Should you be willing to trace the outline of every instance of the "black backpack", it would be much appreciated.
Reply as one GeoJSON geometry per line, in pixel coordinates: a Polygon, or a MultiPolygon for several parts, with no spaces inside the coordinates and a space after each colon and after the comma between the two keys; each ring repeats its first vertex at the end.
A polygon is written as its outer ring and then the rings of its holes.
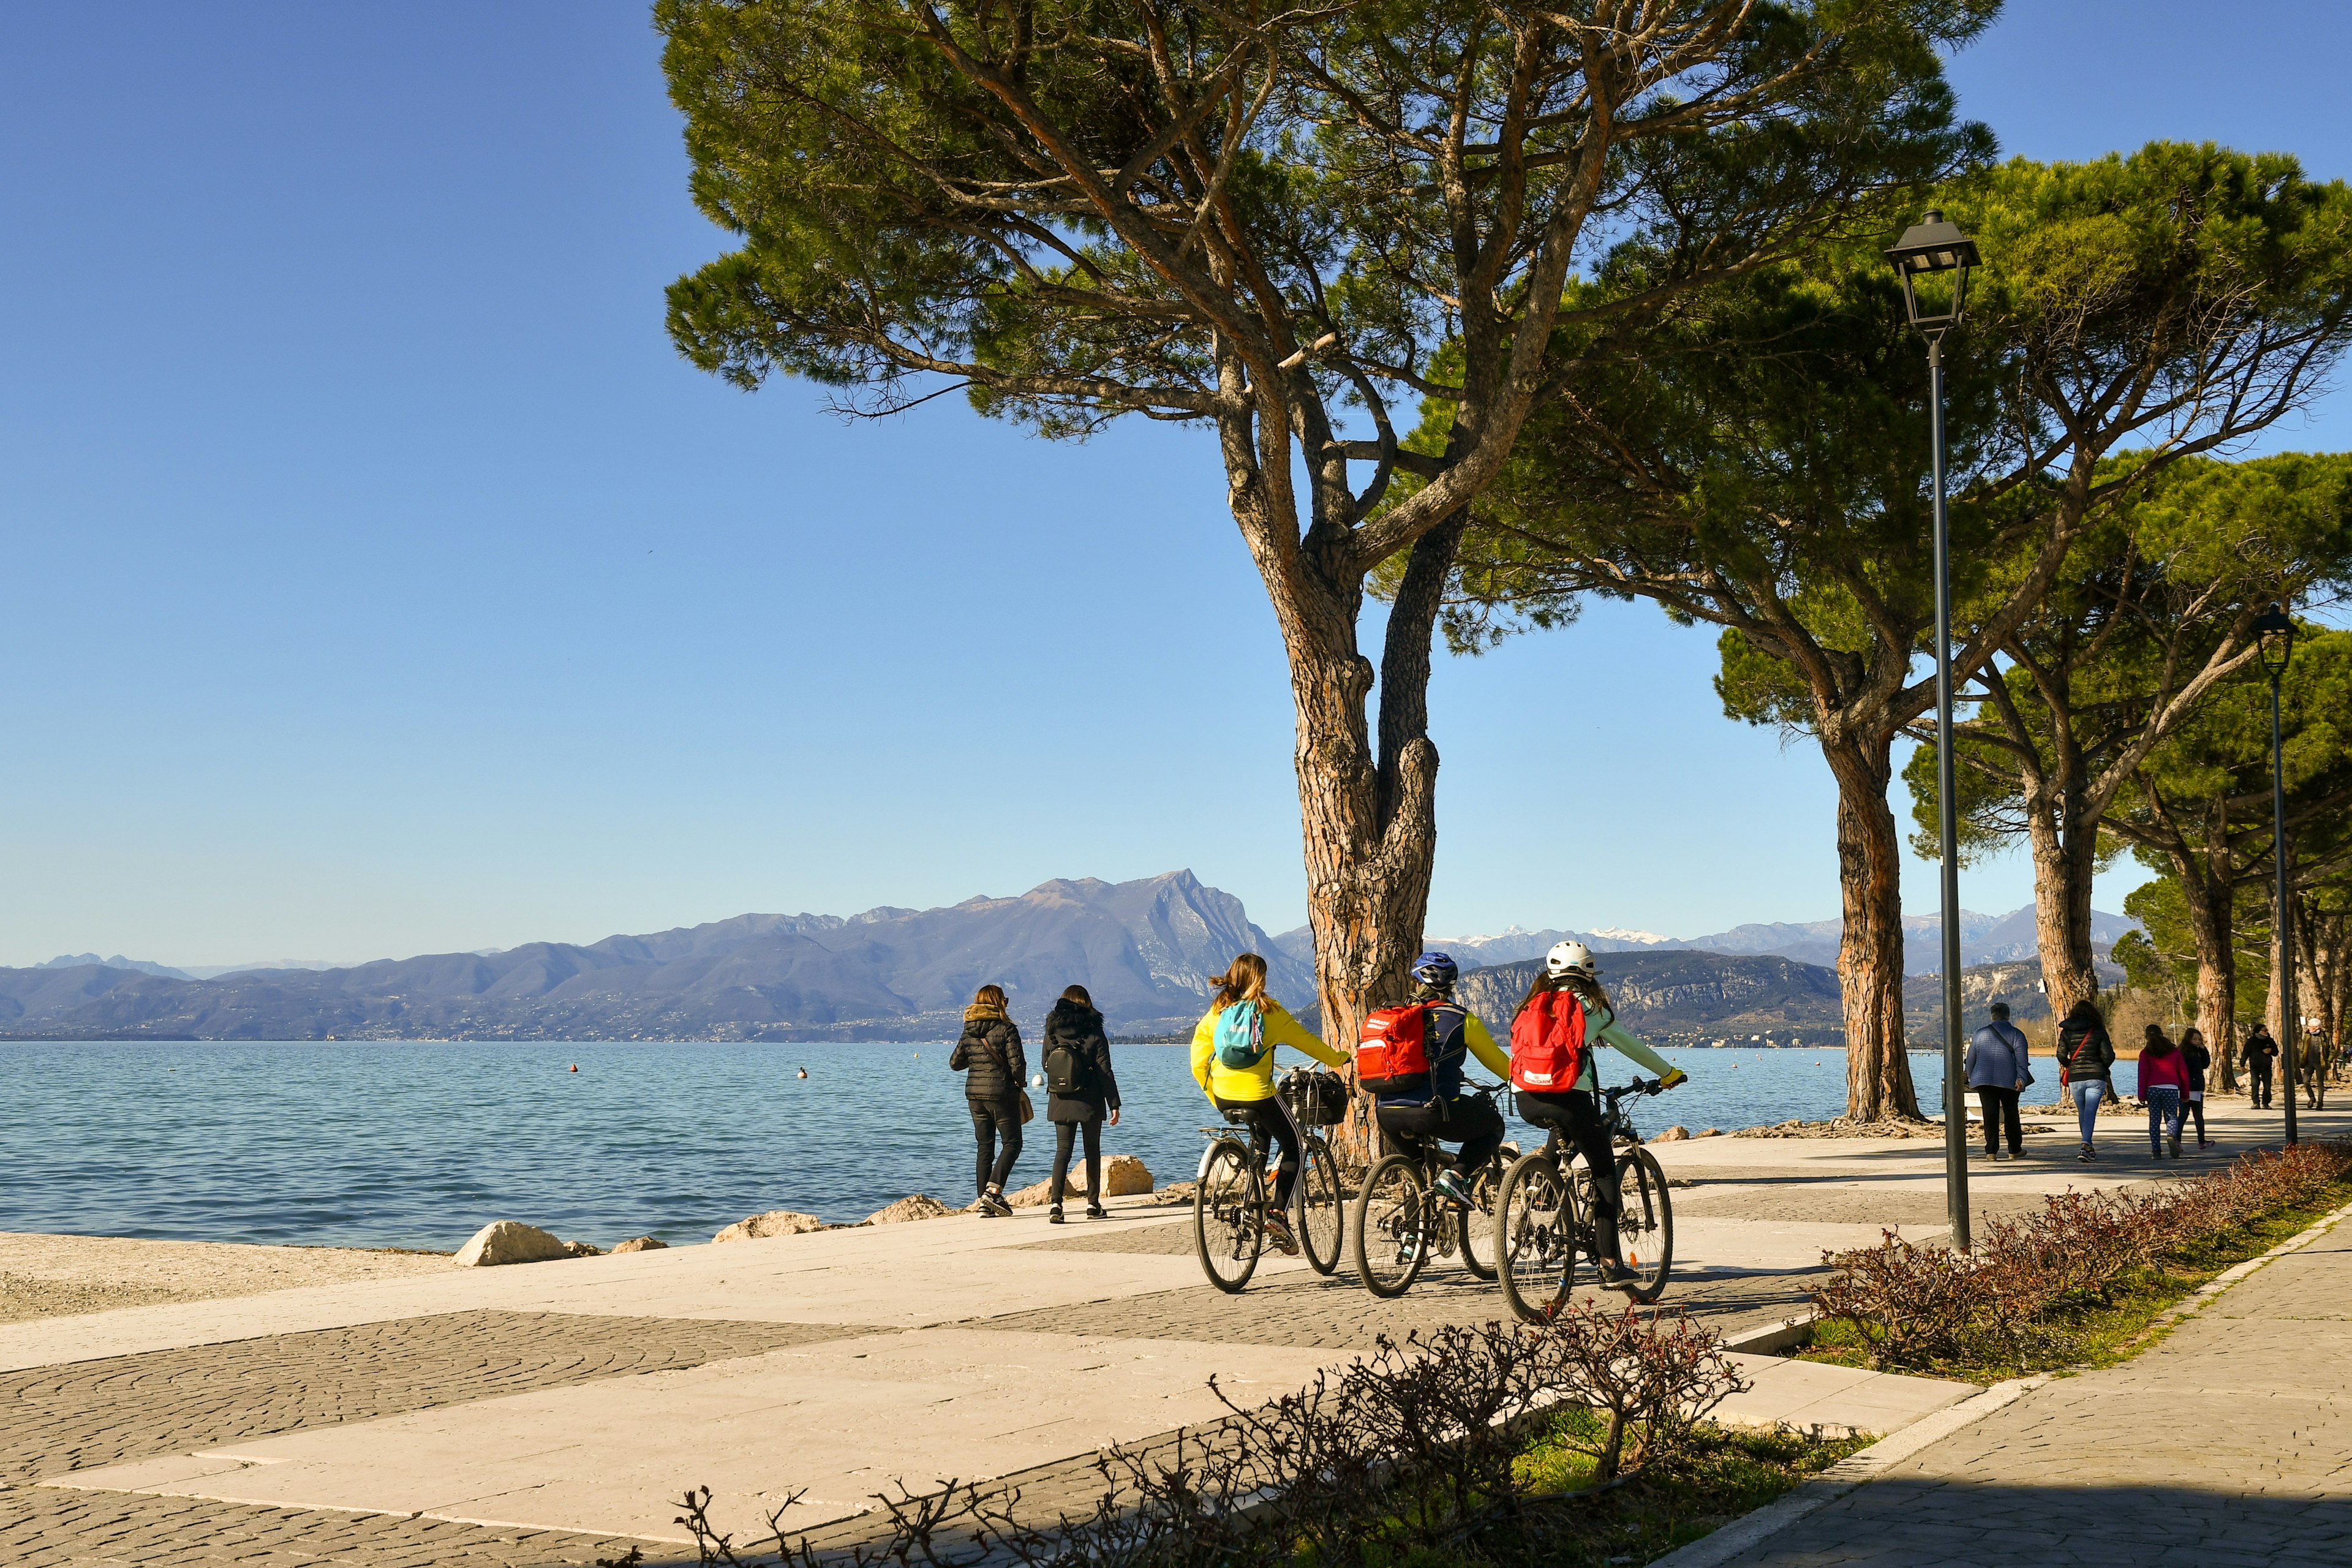
{"type": "Polygon", "coordinates": [[[1065,1096],[1082,1094],[1087,1088],[1089,1075],[1088,1065],[1073,1042],[1064,1038],[1055,1038],[1047,1046],[1044,1065],[1047,1088],[1052,1094],[1065,1096]]]}

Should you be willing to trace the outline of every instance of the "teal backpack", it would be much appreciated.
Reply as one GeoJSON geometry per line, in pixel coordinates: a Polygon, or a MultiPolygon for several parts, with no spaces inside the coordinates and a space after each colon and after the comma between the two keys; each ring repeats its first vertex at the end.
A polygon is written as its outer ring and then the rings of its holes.
{"type": "Polygon", "coordinates": [[[1231,1070],[1249,1070],[1261,1064],[1273,1048],[1264,1038],[1264,1009],[1261,1004],[1246,1002],[1227,1006],[1218,1014],[1213,1028],[1213,1049],[1218,1064],[1231,1070]]]}

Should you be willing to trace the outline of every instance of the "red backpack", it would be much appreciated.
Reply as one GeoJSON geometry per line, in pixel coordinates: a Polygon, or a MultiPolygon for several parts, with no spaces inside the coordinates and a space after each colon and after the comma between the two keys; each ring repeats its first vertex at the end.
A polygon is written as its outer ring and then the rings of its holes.
{"type": "Polygon", "coordinates": [[[1514,1019],[1511,1029],[1511,1082],[1515,1088],[1542,1093],[1564,1092],[1574,1088],[1583,1071],[1587,1054],[1585,1010],[1570,990],[1548,990],[1530,1001],[1514,1019]]]}
{"type": "Polygon", "coordinates": [[[1353,1056],[1359,1084],[1372,1093],[1413,1087],[1412,1079],[1425,1079],[1431,1071],[1427,1022],[1430,1003],[1377,1009],[1365,1018],[1353,1056]]]}

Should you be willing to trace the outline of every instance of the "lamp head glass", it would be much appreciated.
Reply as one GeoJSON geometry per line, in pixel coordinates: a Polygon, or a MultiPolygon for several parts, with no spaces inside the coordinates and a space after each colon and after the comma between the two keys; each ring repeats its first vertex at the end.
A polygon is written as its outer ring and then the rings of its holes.
{"type": "Polygon", "coordinates": [[[2267,613],[2256,618],[2252,628],[2258,639],[2260,662],[2266,672],[2275,678],[2284,673],[2291,660],[2296,629],[2291,617],[2284,613],[2282,605],[2274,601],[2267,613]]]}
{"type": "Polygon", "coordinates": [[[1906,229],[1898,241],[1885,253],[1896,272],[1903,290],[1907,316],[1914,327],[1938,331],[1958,324],[1964,311],[1968,283],[1971,271],[1981,263],[1977,246],[1937,208],[1927,211],[1922,222],[1906,229]],[[1921,313],[1916,282],[1922,276],[1947,271],[1955,273],[1948,309],[1940,313],[1921,313]]]}

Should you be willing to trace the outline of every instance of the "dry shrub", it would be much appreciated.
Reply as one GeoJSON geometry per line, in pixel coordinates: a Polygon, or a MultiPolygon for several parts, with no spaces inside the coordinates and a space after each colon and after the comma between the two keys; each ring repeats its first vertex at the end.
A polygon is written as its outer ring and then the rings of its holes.
{"type": "Polygon", "coordinates": [[[1875,1367],[1916,1367],[1976,1352],[2011,1357],[2057,1334],[2050,1315],[2073,1305],[2106,1302],[2116,1289],[2167,1258],[2225,1237],[2242,1226],[2319,1201],[2352,1173],[2352,1144],[2302,1142],[2277,1152],[2250,1152],[2223,1171],[2167,1184],[2146,1194],[2067,1193],[2049,1197],[2040,1214],[1986,1221],[1972,1254],[1913,1244],[1886,1230],[1879,1247],[1822,1255],[1833,1273],[1812,1296],[1819,1317],[1850,1326],[1875,1367]]]}
{"type": "Polygon", "coordinates": [[[1713,1335],[1681,1315],[1602,1310],[1586,1302],[1545,1326],[1448,1326],[1380,1343],[1374,1352],[1273,1404],[1244,1405],[1217,1390],[1231,1414],[1222,1425],[1157,1451],[1105,1451],[1095,1462],[1102,1485],[1092,1511],[1043,1527],[1015,1520],[1019,1495],[951,1481],[930,1492],[877,1497],[888,1525],[866,1544],[825,1549],[788,1538],[781,1520],[798,1492],[772,1512],[762,1544],[740,1548],[709,1521],[709,1491],[688,1492],[682,1517],[706,1565],[866,1568],[885,1563],[962,1568],[991,1563],[1044,1568],[1286,1568],[1304,1558],[1328,1568],[1402,1559],[1415,1551],[1477,1554],[1480,1532],[1506,1519],[1541,1531],[1538,1513],[1560,1500],[1529,1490],[1514,1466],[1533,1423],[1563,1407],[1590,1406],[1601,1415],[1588,1446],[1597,1483],[1681,1455],[1697,1420],[1741,1383],[1713,1335]]]}

